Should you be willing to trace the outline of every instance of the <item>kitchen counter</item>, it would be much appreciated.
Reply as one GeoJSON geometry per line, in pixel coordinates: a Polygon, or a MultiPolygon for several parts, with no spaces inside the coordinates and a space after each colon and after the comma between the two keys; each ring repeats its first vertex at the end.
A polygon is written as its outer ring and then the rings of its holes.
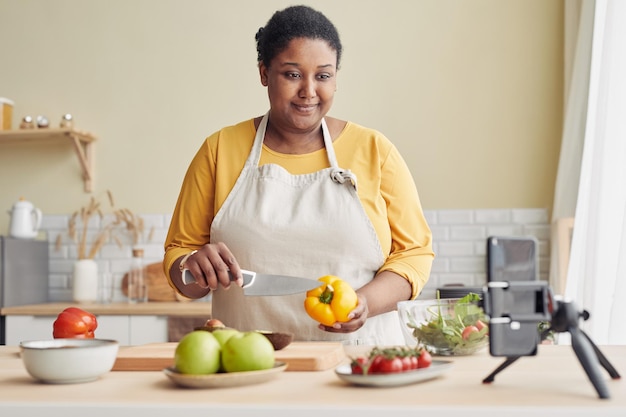
{"type": "MultiPolygon", "coordinates": [[[[188,389],[176,387],[161,371],[126,372],[113,370],[95,382],[67,385],[49,385],[38,383],[26,373],[15,346],[0,346],[0,415],[13,417],[38,415],[53,416],[128,416],[149,415],[153,417],[182,415],[186,417],[216,415],[254,416],[259,415],[276,417],[297,415],[302,417],[328,415],[389,416],[393,417],[426,415],[439,416],[529,416],[626,416],[626,383],[622,380],[611,380],[605,370],[601,370],[611,394],[611,399],[600,400],[569,345],[541,345],[537,356],[522,358],[498,375],[492,384],[483,384],[482,380],[504,360],[492,357],[485,351],[472,356],[451,358],[454,366],[440,378],[402,387],[374,388],[351,386],[339,379],[333,369],[313,372],[283,372],[272,380],[259,384],[232,388],[188,389]]],[[[605,346],[600,348],[616,369],[623,374],[626,369],[626,346],[605,346]]]]}
{"type": "Polygon", "coordinates": [[[0,315],[5,316],[17,315],[40,316],[56,316],[64,309],[71,306],[76,306],[97,315],[153,315],[160,316],[193,317],[210,316],[211,312],[211,307],[210,303],[202,301],[198,302],[193,302],[158,302],[136,303],[135,304],[124,302],[106,304],[98,303],[84,303],[62,302],[6,307],[0,309],[0,315]]]}

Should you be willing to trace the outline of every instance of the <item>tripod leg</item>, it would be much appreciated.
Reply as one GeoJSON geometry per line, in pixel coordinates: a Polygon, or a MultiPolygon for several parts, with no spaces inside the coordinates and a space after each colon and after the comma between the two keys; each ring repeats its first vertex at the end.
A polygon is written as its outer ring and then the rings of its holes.
{"type": "Polygon", "coordinates": [[[600,363],[610,375],[612,379],[620,379],[621,377],[617,370],[612,366],[608,360],[587,334],[584,331],[580,330],[583,335],[589,342],[592,346],[598,358],[600,363]]]}
{"type": "Polygon", "coordinates": [[[481,382],[486,383],[490,383],[494,381],[496,375],[503,370],[512,364],[521,357],[519,356],[515,356],[517,357],[509,357],[498,367],[481,382]]]}
{"type": "Polygon", "coordinates": [[[595,388],[600,398],[605,399],[609,398],[610,396],[609,392],[598,366],[598,359],[595,353],[592,345],[586,337],[580,332],[578,328],[571,327],[567,330],[570,332],[572,341],[572,347],[576,354],[588,377],[595,388]]]}

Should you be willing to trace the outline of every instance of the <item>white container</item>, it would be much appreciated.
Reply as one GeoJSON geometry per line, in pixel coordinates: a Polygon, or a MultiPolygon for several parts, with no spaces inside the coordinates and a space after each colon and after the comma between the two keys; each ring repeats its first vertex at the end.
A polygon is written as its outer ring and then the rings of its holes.
{"type": "Polygon", "coordinates": [[[73,300],[78,303],[85,302],[98,302],[98,297],[99,282],[98,277],[98,264],[92,259],[80,259],[74,264],[73,279],[73,300]]]}
{"type": "Polygon", "coordinates": [[[8,98],[0,97],[0,130],[11,130],[12,126],[12,120],[13,114],[14,102],[8,98]]]}

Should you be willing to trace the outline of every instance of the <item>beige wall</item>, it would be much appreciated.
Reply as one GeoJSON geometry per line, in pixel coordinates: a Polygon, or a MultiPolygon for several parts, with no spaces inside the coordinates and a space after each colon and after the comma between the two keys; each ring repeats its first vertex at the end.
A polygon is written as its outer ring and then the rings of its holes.
{"type": "MultiPolygon", "coordinates": [[[[414,174],[425,209],[502,208],[551,208],[560,140],[563,98],[563,0],[387,0],[305,1],[326,13],[338,26],[345,50],[333,114],[383,131],[400,149],[414,174]]],[[[15,100],[14,127],[24,115],[47,115],[55,127],[64,113],[73,113],[78,127],[97,134],[95,196],[101,196],[110,188],[118,204],[139,213],[167,213],[172,211],[186,166],[206,135],[223,126],[264,113],[267,108],[266,92],[258,81],[254,35],[275,10],[294,3],[290,1],[136,0],[83,1],[75,0],[0,0],[0,95],[15,100]]],[[[7,210],[22,195],[49,214],[70,213],[86,202],[78,162],[68,143],[47,144],[0,144],[0,209],[7,210]]],[[[5,234],[9,217],[0,215],[0,234],[5,234]]]]}

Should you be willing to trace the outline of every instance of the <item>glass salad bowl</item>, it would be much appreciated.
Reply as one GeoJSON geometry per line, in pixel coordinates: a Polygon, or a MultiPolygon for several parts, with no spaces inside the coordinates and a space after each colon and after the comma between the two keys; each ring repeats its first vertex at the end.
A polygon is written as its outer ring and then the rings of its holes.
{"type": "Polygon", "coordinates": [[[402,301],[397,304],[398,315],[406,344],[410,346],[422,345],[434,355],[453,356],[470,355],[479,351],[486,347],[489,342],[488,320],[480,303],[480,298],[477,294],[471,293],[462,298],[440,299],[431,299],[402,301]]]}

